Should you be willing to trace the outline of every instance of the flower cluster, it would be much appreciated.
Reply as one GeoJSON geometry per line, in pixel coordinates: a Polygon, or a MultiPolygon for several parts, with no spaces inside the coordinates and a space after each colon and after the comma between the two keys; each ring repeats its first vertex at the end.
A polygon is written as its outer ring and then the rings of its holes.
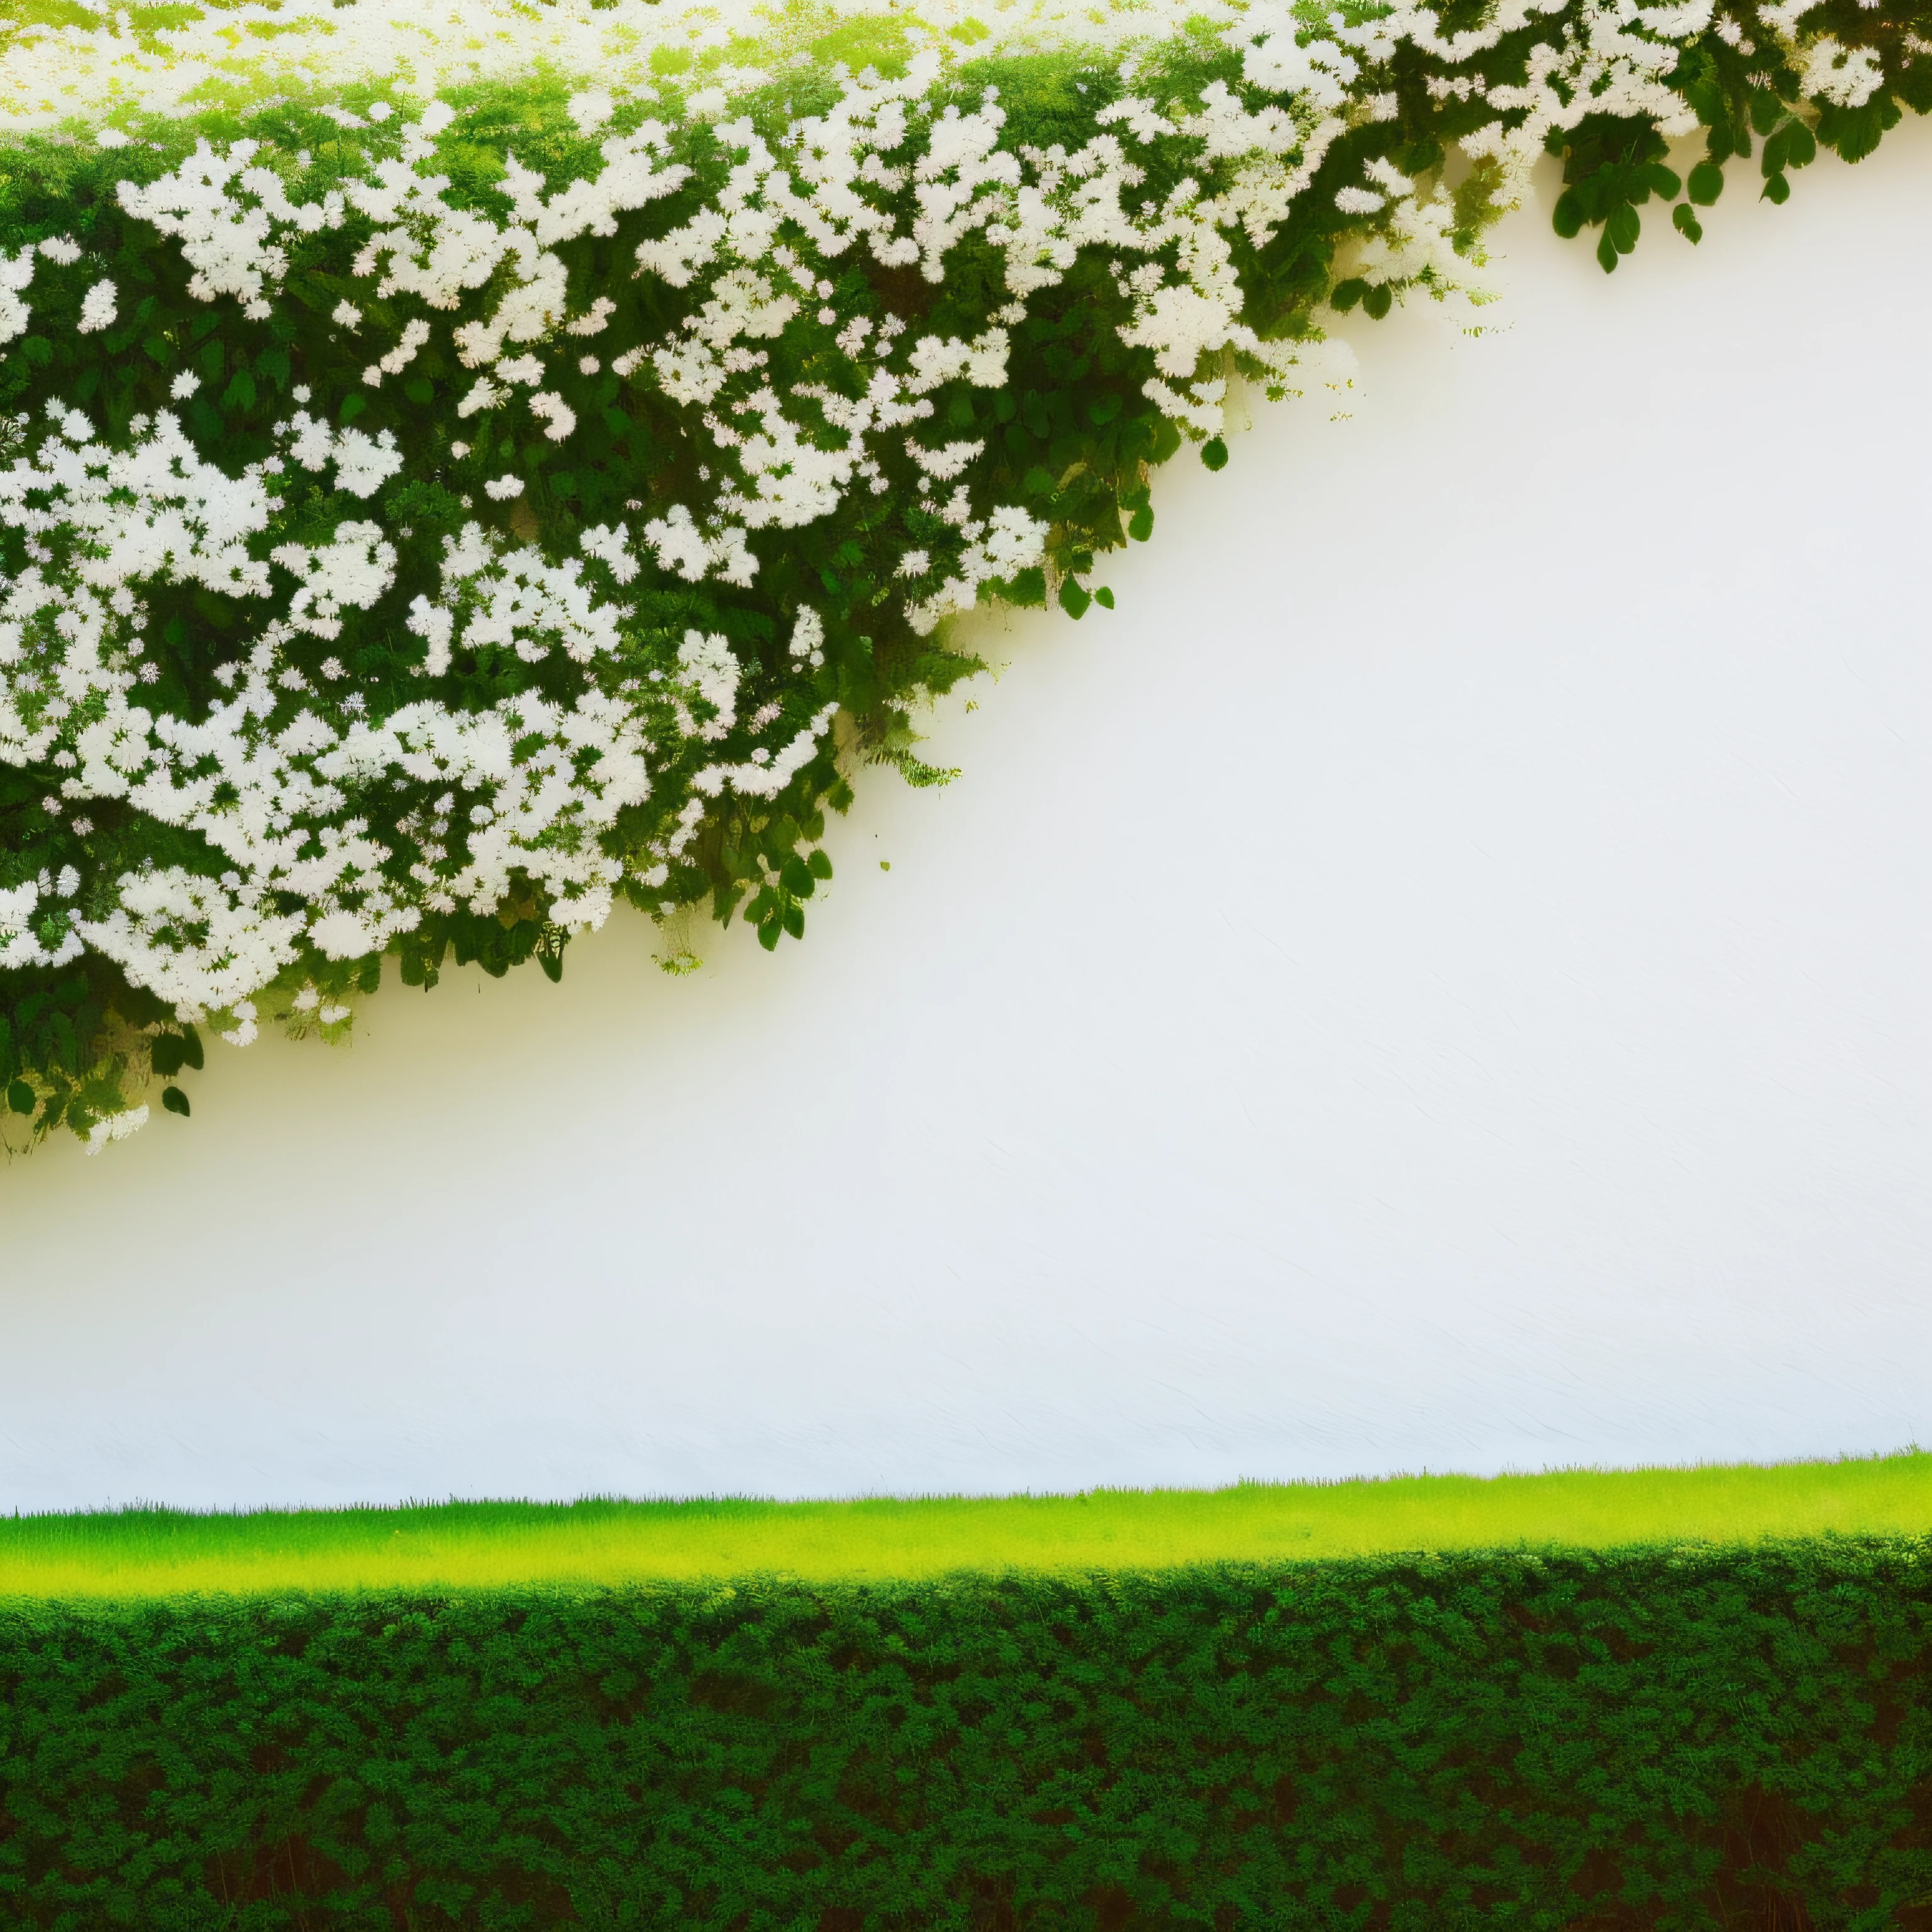
{"type": "Polygon", "coordinates": [[[64,1121],[94,1147],[134,1130],[146,1078],[200,1063],[201,1024],[245,1042],[265,1016],[338,1034],[387,954],[424,984],[446,956],[546,965],[622,897],[661,917],[704,899],[776,946],[830,869],[818,843],[858,762],[884,760],[922,782],[908,707],[976,668],[948,622],[989,598],[1088,609],[1098,555],[1151,529],[1148,472],[1190,440],[1218,467],[1229,398],[1346,386],[1334,312],[1420,293],[1480,300],[1479,233],[1548,153],[1566,160],[1565,209],[1603,226],[1606,267],[1634,242],[1640,203],[1680,194],[1666,144],[1704,128],[1710,154],[1672,218],[1693,240],[1722,161],[1762,137],[1767,182],[1828,142],[1860,152],[1915,95],[1915,37],[1871,10],[1600,0],[1491,0],[1451,28],[1430,7],[1258,0],[761,10],[674,0],[522,7],[474,0],[410,14],[382,0],[250,2],[0,29],[0,124],[26,164],[0,181],[0,1083],[34,1132],[64,1121]]]}

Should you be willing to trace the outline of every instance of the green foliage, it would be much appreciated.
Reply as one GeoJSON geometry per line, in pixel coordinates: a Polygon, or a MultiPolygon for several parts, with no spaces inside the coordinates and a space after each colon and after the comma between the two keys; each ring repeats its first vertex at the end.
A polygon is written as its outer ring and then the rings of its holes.
{"type": "MultiPolygon", "coordinates": [[[[33,327],[0,358],[0,411],[33,410],[55,395],[82,404],[118,442],[136,418],[174,409],[203,459],[235,474],[267,458],[302,388],[327,420],[398,439],[412,470],[380,504],[398,550],[394,592],[334,647],[374,718],[422,694],[476,710],[529,692],[560,699],[570,667],[483,646],[428,680],[401,614],[438,591],[443,545],[470,520],[562,559],[587,528],[639,520],[692,496],[703,410],[587,358],[556,378],[575,424],[567,450],[502,411],[458,422],[455,400],[471,381],[440,334],[394,382],[364,382],[369,340],[392,339],[404,314],[350,272],[367,225],[293,236],[284,296],[263,316],[194,298],[181,252],[123,210],[116,184],[159,178],[199,140],[254,140],[298,199],[365,166],[363,148],[313,102],[292,95],[130,121],[132,143],[106,149],[63,134],[12,138],[0,153],[0,249],[71,235],[86,260],[36,269],[33,327]],[[121,294],[113,326],[89,335],[72,326],[88,284],[105,268],[121,294]],[[513,502],[490,499],[483,483],[508,470],[526,484],[513,502]],[[363,337],[334,317],[352,294],[366,311],[363,337]]],[[[651,796],[602,836],[633,903],[649,913],[698,906],[749,923],[767,950],[803,934],[826,812],[844,811],[860,764],[890,764],[916,785],[952,776],[916,757],[912,709],[981,668],[946,632],[918,634],[892,590],[908,555],[928,556],[919,595],[940,585],[964,540],[896,458],[830,515],[757,536],[754,578],[694,583],[647,563],[628,596],[622,666],[628,689],[671,676],[688,632],[724,636],[746,668],[741,712],[788,732],[836,706],[839,728],[772,799],[704,793],[702,824],[674,848],[668,833],[706,761],[741,762],[754,750],[745,728],[712,745],[655,724],[651,796]],[[823,652],[794,661],[786,642],[807,603],[824,619],[823,652]]],[[[1092,580],[1097,559],[1154,533],[1150,476],[1185,437],[1149,395],[1154,352],[1129,346],[1133,298],[1099,254],[1088,254],[1027,298],[998,388],[949,380],[931,394],[938,435],[978,446],[974,486],[1046,526],[1046,562],[982,584],[984,596],[1082,616],[1114,592],[1092,580]]],[[[1884,82],[1856,107],[1814,95],[1788,60],[1714,23],[1678,43],[1669,86],[1697,118],[1706,149],[1682,178],[1655,119],[1592,111],[1548,141],[1563,165],[1556,232],[1593,239],[1606,273],[1637,246],[1652,202],[1694,244],[1733,160],[1756,160],[1762,196],[1780,203],[1822,147],[1859,160],[1909,109],[1932,110],[1931,13],[1831,0],[1804,19],[1878,62],[1884,82]]],[[[1261,339],[1297,343],[1318,334],[1328,308],[1383,318],[1406,292],[1440,289],[1432,267],[1394,280],[1364,267],[1387,215],[1337,203],[1372,164],[1440,188],[1450,149],[1495,118],[1486,91],[1516,87],[1562,19],[1544,14],[1453,60],[1407,41],[1374,82],[1388,109],[1350,122],[1271,229],[1227,231],[1244,319],[1261,339]]],[[[0,972],[0,1122],[36,1138],[64,1124],[85,1135],[160,1081],[201,1066],[200,1036],[92,952],[68,967],[0,972]]],[[[1082,48],[962,61],[943,84],[947,100],[969,105],[996,86],[1010,150],[1076,145],[1134,88],[1196,100],[1222,87],[1260,104],[1234,50],[1206,34],[1163,46],[1132,82],[1082,48]]],[[[830,344],[858,324],[966,339],[1006,304],[1004,255],[976,230],[948,253],[940,280],[852,251],[817,321],[773,340],[770,380],[778,392],[839,375],[830,344]]],[[[46,874],[109,881],[150,863],[212,874],[222,862],[200,839],[109,798],[78,818],[52,812],[64,773],[52,765],[0,766],[0,890],[46,874]]],[[[634,269],[636,250],[717,200],[734,164],[710,128],[677,131],[683,187],[559,245],[574,311],[608,300],[614,343],[659,341],[685,312],[680,292],[634,269]]],[[[468,130],[446,154],[453,203],[496,212],[511,152],[555,183],[595,172],[598,145],[569,119],[569,82],[546,71],[514,88],[480,83],[452,95],[468,130]]],[[[557,980],[568,934],[524,873],[494,908],[432,911],[391,944],[404,984],[431,987],[449,959],[499,975],[532,960],[557,980]]],[[[232,675],[248,627],[242,600],[158,581],[150,598],[156,709],[203,718],[232,675]]],[[[902,64],[907,40],[896,22],[844,22],[770,102],[770,131],[837,98],[833,61],[902,64]]],[[[257,999],[263,1016],[332,1036],[344,1022],[309,1020],[374,988],[380,964],[309,952],[257,999]]],[[[400,867],[430,847],[440,785],[398,783],[356,802],[400,867]]],[[[1481,160],[1450,189],[1454,248],[1474,254],[1504,184],[1481,160]]],[[[321,540],[344,505],[303,473],[280,500],[275,544],[321,540]]],[[[1149,196],[1176,194],[1198,172],[1198,142],[1162,137],[1135,149],[1149,196]]],[[[95,16],[62,0],[35,0],[29,17],[81,26],[95,16]]],[[[0,577],[27,567],[23,538],[0,536],[0,577]]],[[[1225,439],[1190,428],[1210,470],[1228,462],[1225,439]]],[[[162,32],[170,10],[147,7],[134,31],[162,32]]],[[[188,1094],[173,1084],[161,1106],[185,1115],[188,1094]]]]}
{"type": "Polygon", "coordinates": [[[1550,150],[1563,158],[1564,188],[1556,205],[1552,220],[1556,233],[1567,239],[1576,236],[1586,224],[1602,227],[1596,256],[1606,272],[1613,272],[1620,257],[1634,252],[1642,230],[1638,208],[1654,195],[1666,202],[1674,201],[1683,187],[1678,175],[1664,164],[1669,148],[1663,136],[1648,122],[1592,115],[1571,130],[1550,136],[1550,150]]]}
{"type": "Polygon", "coordinates": [[[1797,1927],[1856,1932],[1909,1924],[1932,1886],[1932,1545],[1919,1538],[1730,1550],[1484,1553],[1067,1576],[958,1575],[928,1588],[785,1583],[78,1603],[13,1600],[0,1606],[0,1911],[20,1931],[129,1925],[160,1932],[393,1932],[393,1928],[1486,1928],[1797,1927]]]}

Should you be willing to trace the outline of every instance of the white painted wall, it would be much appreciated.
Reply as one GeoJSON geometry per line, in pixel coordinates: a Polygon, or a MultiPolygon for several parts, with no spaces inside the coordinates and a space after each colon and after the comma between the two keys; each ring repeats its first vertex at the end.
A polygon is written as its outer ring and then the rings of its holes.
{"type": "Polygon", "coordinates": [[[1021,620],[992,641],[1010,670],[937,728],[934,754],[966,772],[940,794],[875,774],[832,845],[840,874],[804,946],[768,959],[740,934],[692,981],[659,976],[640,921],[572,949],[564,986],[452,974],[434,997],[386,991],[346,1053],[274,1043],[218,1058],[194,1089],[197,1112],[92,1162],[64,1144],[0,1174],[0,1507],[291,1503],[458,1495],[974,1490],[1879,1450],[1932,1434],[1932,650],[1924,592],[1932,439],[1932,137],[1909,129],[1856,172],[1826,161],[1774,212],[1738,175],[1694,254],[1652,218],[1640,252],[1611,280],[1531,214],[1506,228],[1508,332],[1468,342],[1425,314],[1360,329],[1366,379],[1351,421],[1270,412],[1217,478],[1186,461],[1161,482],[1156,540],[1114,570],[1120,614],[1021,620]]]}

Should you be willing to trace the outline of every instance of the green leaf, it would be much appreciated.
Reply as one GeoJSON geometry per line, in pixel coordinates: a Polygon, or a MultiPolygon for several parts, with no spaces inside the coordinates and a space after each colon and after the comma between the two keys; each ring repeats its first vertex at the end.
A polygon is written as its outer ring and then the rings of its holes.
{"type": "Polygon", "coordinates": [[[1766,179],[1760,198],[1769,200],[1774,205],[1781,206],[1790,198],[1790,189],[1788,180],[1783,174],[1776,174],[1766,179]]]}
{"type": "Polygon", "coordinates": [[[184,1064],[189,1068],[199,1070],[204,1067],[204,1052],[201,1038],[196,1028],[191,1024],[184,1027],[182,1036],[185,1046],[184,1064]]]}
{"type": "Polygon", "coordinates": [[[830,880],[833,876],[832,862],[821,848],[814,850],[809,854],[807,862],[808,867],[814,878],[822,880],[830,880]]]}
{"type": "Polygon", "coordinates": [[[1154,514],[1150,503],[1143,503],[1134,513],[1127,526],[1127,534],[1132,541],[1144,542],[1150,539],[1154,527],[1154,514]]]}
{"type": "Polygon", "coordinates": [[[178,1086],[170,1085],[164,1088],[161,1097],[161,1102],[164,1111],[188,1118],[191,1114],[190,1104],[186,1094],[178,1086]]]}
{"type": "Polygon", "coordinates": [[[1586,218],[1582,203],[1574,189],[1567,189],[1558,199],[1552,216],[1552,226],[1558,235],[1564,239],[1574,238],[1581,230],[1586,218]]]}
{"type": "Polygon", "coordinates": [[[1370,286],[1365,280],[1359,278],[1349,278],[1337,284],[1330,297],[1331,304],[1340,311],[1347,313],[1359,303],[1368,292],[1370,286]]]}
{"type": "Polygon", "coordinates": [[[1389,314],[1393,302],[1393,291],[1386,284],[1371,286],[1363,298],[1363,310],[1372,320],[1380,320],[1389,314]]]}
{"type": "Polygon", "coordinates": [[[1787,144],[1788,165],[1793,168],[1803,167],[1814,160],[1817,153],[1817,142],[1813,132],[1802,123],[1794,122],[1785,130],[1784,137],[1787,144]]]}
{"type": "Polygon", "coordinates": [[[1680,204],[1672,210],[1673,224],[1679,232],[1694,244],[1701,242],[1704,231],[1693,209],[1688,204],[1680,204]]]}
{"type": "Polygon", "coordinates": [[[1077,620],[1083,616],[1092,601],[1090,596],[1074,578],[1070,577],[1063,580],[1058,592],[1058,602],[1062,609],[1071,617],[1077,620]]]}
{"type": "Polygon", "coordinates": [[[1636,207],[1625,201],[1613,209],[1605,225],[1606,234],[1618,254],[1626,256],[1634,251],[1640,235],[1641,218],[1636,207]]]}
{"type": "Polygon", "coordinates": [[[1790,147],[1789,130],[1782,130],[1766,142],[1760,161],[1761,172],[1766,178],[1782,172],[1786,164],[1790,147]]]}
{"type": "Polygon", "coordinates": [[[1688,178],[1689,200],[1698,206],[1707,207],[1716,204],[1724,186],[1724,175],[1721,167],[1708,160],[1699,163],[1690,170],[1688,178]]]}
{"type": "Polygon", "coordinates": [[[1892,85],[1856,109],[1840,108],[1828,102],[1821,104],[1816,140],[1834,150],[1848,163],[1864,158],[1875,149],[1883,134],[1897,124],[1902,115],[1901,100],[1922,113],[1932,100],[1932,72],[1915,64],[1887,76],[1892,85]]]}
{"type": "Polygon", "coordinates": [[[545,975],[553,983],[560,982],[563,964],[561,953],[540,950],[536,956],[540,967],[545,975]]]}
{"type": "Polygon", "coordinates": [[[760,922],[758,929],[758,938],[761,946],[768,952],[775,950],[782,934],[783,928],[778,918],[774,914],[760,922]]]}
{"type": "Polygon", "coordinates": [[[1111,588],[1104,586],[1096,588],[1094,592],[1094,601],[1104,608],[1111,610],[1115,608],[1115,599],[1111,588]]]}
{"type": "Polygon", "coordinates": [[[1618,256],[1610,235],[1607,231],[1600,236],[1595,250],[1596,259],[1606,273],[1613,272],[1618,265],[1618,256]]]}
{"type": "Polygon", "coordinates": [[[38,1102],[34,1090],[26,1082],[16,1079],[10,1083],[7,1090],[8,1102],[11,1112],[18,1115],[30,1115],[34,1110],[38,1102]]]}
{"type": "Polygon", "coordinates": [[[225,388],[220,399],[220,406],[224,409],[252,407],[256,399],[256,387],[253,374],[244,368],[238,370],[225,388]]]}
{"type": "Polygon", "coordinates": [[[795,853],[786,858],[780,870],[780,881],[786,890],[798,899],[810,898],[815,890],[817,880],[805,860],[795,853]]]}
{"type": "Polygon", "coordinates": [[[359,392],[352,392],[344,398],[339,412],[339,420],[347,424],[363,412],[367,406],[367,398],[359,392]]]}
{"type": "Polygon", "coordinates": [[[1673,201],[1681,192],[1682,184],[1679,176],[1672,170],[1660,163],[1653,163],[1648,170],[1648,179],[1652,191],[1665,201],[1673,201]]]}
{"type": "Polygon", "coordinates": [[[185,1040],[177,1034],[162,1034],[154,1038],[151,1051],[151,1063],[154,1075],[164,1078],[178,1073],[186,1063],[187,1049],[185,1040]]]}
{"type": "Polygon", "coordinates": [[[802,939],[806,928],[806,914],[801,907],[794,904],[785,908],[782,916],[784,931],[796,939],[802,939]]]}
{"type": "Polygon", "coordinates": [[[1749,105],[1749,118],[1754,130],[1761,136],[1770,135],[1784,112],[1783,105],[1774,93],[1760,88],[1753,91],[1749,105]]]}
{"type": "Polygon", "coordinates": [[[1201,459],[1204,465],[1212,472],[1217,472],[1226,466],[1229,460],[1228,453],[1225,441],[1220,436],[1214,436],[1204,443],[1201,451],[1201,459]]]}

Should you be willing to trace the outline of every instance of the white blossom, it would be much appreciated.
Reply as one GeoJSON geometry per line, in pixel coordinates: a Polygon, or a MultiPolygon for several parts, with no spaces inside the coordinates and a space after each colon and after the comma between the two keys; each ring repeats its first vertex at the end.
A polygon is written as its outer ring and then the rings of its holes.
{"type": "MultiPolygon", "coordinates": [[[[245,1044],[266,1010],[346,1024],[300,963],[377,954],[434,912],[495,913],[517,881],[566,928],[598,924],[623,886],[662,889],[718,800],[775,800],[820,753],[837,710],[817,691],[829,627],[809,604],[791,609],[782,682],[696,622],[655,671],[638,670],[640,584],[754,586],[764,559],[786,605],[796,594],[787,533],[826,525],[860,500],[926,509],[932,524],[869,538],[874,601],[922,634],[1048,560],[1049,525],[1029,506],[994,500],[983,426],[1038,302],[1084,259],[1112,279],[1146,400],[1191,437],[1217,435],[1238,378],[1276,396],[1348,381],[1346,350],[1318,335],[1264,340],[1246,316],[1240,260],[1275,238],[1345,134],[1395,119],[1399,54],[1421,56],[1432,96],[1478,109],[1462,146],[1504,206],[1521,197],[1549,140],[1599,114],[1688,133],[1696,118],[1670,84],[1684,40],[1712,27],[1712,0],[1496,0],[1448,30],[1436,9],[1401,0],[1367,16],[1251,0],[923,0],[878,20],[904,43],[889,72],[830,68],[809,112],[774,106],[844,6],[784,14],[751,0],[616,0],[593,5],[454,0],[430,10],[364,0],[275,10],[194,7],[158,28],[89,4],[98,23],[14,22],[0,42],[0,122],[122,152],[128,100],[184,130],[144,180],[118,182],[118,212],[171,251],[191,300],[274,321],[300,260],[326,244],[344,285],[328,326],[356,337],[354,404],[297,386],[268,458],[228,475],[166,409],[116,435],[74,400],[45,393],[4,434],[0,514],[26,562],[0,584],[0,760],[44,772],[45,814],[85,835],[99,800],[171,829],[170,860],[86,880],[70,865],[0,888],[0,969],[62,966],[94,948],[136,982],[245,1044]],[[434,583],[397,587],[409,532],[389,527],[390,484],[449,478],[440,460],[595,432],[619,385],[678,416],[691,459],[555,554],[471,520],[446,538],[434,583]],[[967,61],[1076,49],[1112,71],[1108,104],[1036,148],[967,61]],[[226,600],[240,639],[192,716],[161,707],[148,599],[185,588],[226,600]],[[569,128],[513,134],[499,181],[478,189],[460,100],[527,75],[537,59],[567,92],[569,128]],[[335,160],[198,132],[202,102],[253,96],[307,99],[329,121],[335,160]],[[980,309],[922,331],[901,277],[942,285],[966,245],[992,264],[980,309]],[[434,434],[410,444],[380,424],[421,359],[436,374],[434,434]],[[716,188],[640,242],[624,218],[689,190],[697,153],[721,155],[716,188]],[[470,664],[542,667],[540,688],[459,701],[470,664]],[[1222,45],[1222,77],[1181,85],[1166,77],[1167,52],[1222,45]],[[619,238],[609,286],[586,290],[569,244],[619,238]],[[624,814],[657,796],[662,814],[640,851],[624,814]],[[1509,40],[1512,77],[1490,84],[1474,58],[1509,40]]],[[[1449,201],[1373,158],[1332,194],[1349,224],[1338,273],[1394,292],[1478,292],[1449,201]]],[[[67,234],[0,253],[0,360],[32,326],[97,334],[118,322],[124,294],[67,234]]],[[[1810,100],[1864,106],[1885,82],[1876,54],[1801,28],[1803,0],[1768,0],[1714,27],[1732,44],[1788,58],[1810,100]]],[[[490,521],[529,534],[525,478],[511,471],[480,480],[490,521]]],[[[91,1148],[136,1130],[139,1108],[96,1123],[91,1148]]],[[[182,368],[168,393],[185,404],[203,379],[182,368]]]]}
{"type": "Polygon", "coordinates": [[[116,286],[111,280],[104,279],[93,284],[85,297],[76,326],[79,334],[95,333],[111,326],[118,315],[116,286]]]}

